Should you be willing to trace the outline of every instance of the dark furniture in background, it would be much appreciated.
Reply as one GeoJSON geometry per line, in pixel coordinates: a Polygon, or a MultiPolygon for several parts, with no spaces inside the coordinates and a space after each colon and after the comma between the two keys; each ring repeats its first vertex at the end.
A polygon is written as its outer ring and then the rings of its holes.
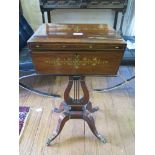
{"type": "MultiPolygon", "coordinates": [[[[121,65],[128,65],[129,66],[130,65],[134,66],[135,64],[135,49],[132,49],[126,48],[123,58],[122,63],[121,61],[121,65]]],[[[125,41],[130,41],[131,43],[135,43],[135,36],[122,36],[125,41]]]]}
{"type": "Polygon", "coordinates": [[[19,53],[20,51],[19,55],[20,59],[19,60],[20,64],[19,65],[19,70],[24,71],[34,71],[34,69],[32,61],[30,54],[28,50],[29,50],[27,46],[27,41],[33,34],[34,33],[31,27],[25,19],[23,15],[20,12],[19,17],[19,53]]]}
{"type": "Polygon", "coordinates": [[[19,17],[19,65],[20,77],[19,86],[27,90],[40,95],[55,97],[60,97],[60,96],[55,94],[49,93],[51,94],[44,92],[40,91],[26,85],[21,82],[22,79],[30,77],[38,76],[35,69],[34,70],[34,65],[33,65],[31,56],[29,50],[29,48],[27,46],[27,41],[33,34],[34,33],[31,27],[26,20],[22,14],[20,12],[19,17]]]}
{"type": "Polygon", "coordinates": [[[125,12],[127,7],[128,0],[39,0],[40,2],[40,8],[41,10],[43,23],[45,23],[45,20],[44,13],[47,12],[48,22],[49,23],[51,23],[51,17],[50,12],[55,9],[111,9],[116,12],[115,13],[113,28],[116,29],[117,23],[118,13],[121,12],[122,12],[122,15],[120,27],[120,33],[122,33],[122,28],[124,17],[125,12]]]}

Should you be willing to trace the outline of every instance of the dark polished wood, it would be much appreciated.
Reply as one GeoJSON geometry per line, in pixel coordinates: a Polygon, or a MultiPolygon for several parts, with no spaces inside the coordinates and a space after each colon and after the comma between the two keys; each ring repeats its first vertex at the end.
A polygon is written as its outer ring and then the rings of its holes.
{"type": "Polygon", "coordinates": [[[106,139],[103,135],[99,134],[96,128],[94,119],[92,113],[96,112],[100,108],[96,107],[92,108],[92,104],[89,100],[89,93],[85,83],[85,77],[83,76],[70,76],[68,85],[64,93],[64,100],[60,105],[58,109],[56,108],[55,107],[54,112],[61,113],[59,117],[57,126],[51,137],[47,139],[47,145],[51,145],[50,144],[60,133],[62,129],[66,122],[70,119],[82,119],[87,122],[92,132],[101,142],[106,143],[106,139]],[[73,85],[74,85],[74,98],[70,97],[70,92],[73,85]],[[80,84],[84,94],[82,98],[80,98],[79,91],[80,84]]]}
{"type": "MultiPolygon", "coordinates": [[[[114,24],[113,28],[116,29],[117,25],[118,14],[118,10],[117,12],[116,10],[114,20],[114,24]]],[[[123,24],[123,23],[122,22],[122,24],[123,24]]]]}
{"type": "Polygon", "coordinates": [[[44,12],[40,12],[42,13],[42,18],[44,24],[45,22],[44,12]]]}
{"type": "Polygon", "coordinates": [[[36,70],[40,73],[48,73],[58,75],[82,75],[80,74],[89,75],[112,75],[117,74],[118,69],[125,50],[126,44],[120,36],[114,29],[109,27],[105,24],[43,24],[33,36],[29,39],[28,44],[29,48],[31,49],[31,53],[32,57],[36,70]]]}
{"type": "Polygon", "coordinates": [[[48,145],[59,135],[65,123],[70,119],[82,119],[87,122],[90,128],[93,133],[101,142],[105,143],[106,139],[101,135],[98,132],[95,126],[95,122],[92,114],[98,110],[98,107],[92,107],[92,103],[89,99],[89,92],[85,83],[85,75],[113,75],[117,74],[118,69],[125,50],[126,44],[124,40],[120,36],[114,29],[109,27],[105,24],[43,24],[34,34],[29,40],[28,43],[31,52],[32,58],[35,68],[38,73],[44,73],[56,75],[69,75],[69,81],[66,89],[64,93],[64,101],[60,104],[59,108],[55,108],[53,112],[61,113],[59,117],[58,123],[53,135],[48,139],[47,144],[48,145]],[[80,87],[82,89],[83,95],[81,98],[80,91],[80,87]],[[70,93],[73,88],[73,97],[70,96],[70,93]]]}
{"type": "Polygon", "coordinates": [[[51,23],[51,16],[50,11],[47,11],[47,14],[48,22],[51,23]]]}

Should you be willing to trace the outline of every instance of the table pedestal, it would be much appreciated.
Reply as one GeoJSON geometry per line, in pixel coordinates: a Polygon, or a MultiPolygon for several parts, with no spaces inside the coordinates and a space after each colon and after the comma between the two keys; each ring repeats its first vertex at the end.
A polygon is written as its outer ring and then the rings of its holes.
{"type": "Polygon", "coordinates": [[[99,108],[97,107],[92,108],[92,104],[89,100],[89,93],[85,83],[85,77],[83,76],[70,76],[69,79],[68,85],[64,93],[64,101],[60,104],[59,108],[55,108],[54,111],[54,112],[61,113],[59,117],[58,122],[56,129],[53,133],[53,135],[49,138],[48,139],[46,144],[49,145],[60,133],[65,123],[70,119],[82,119],[87,122],[90,128],[93,133],[101,142],[106,143],[106,141],[105,137],[99,134],[96,128],[94,119],[92,115],[92,113],[96,112],[99,108]],[[73,97],[74,98],[70,97],[70,92],[73,85],[74,93],[73,97]],[[80,84],[83,92],[83,96],[81,99],[80,96],[80,84]]]}

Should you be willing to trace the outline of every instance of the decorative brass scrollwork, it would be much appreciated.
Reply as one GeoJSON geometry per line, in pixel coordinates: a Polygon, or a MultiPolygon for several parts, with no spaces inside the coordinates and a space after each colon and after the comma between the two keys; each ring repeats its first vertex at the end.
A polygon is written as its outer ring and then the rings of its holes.
{"type": "Polygon", "coordinates": [[[56,66],[62,66],[64,65],[76,67],[74,68],[77,69],[80,67],[89,65],[87,66],[93,66],[91,67],[104,64],[108,64],[110,62],[107,60],[102,60],[101,58],[93,56],[89,58],[86,57],[80,58],[80,55],[79,54],[75,54],[72,58],[63,58],[57,57],[54,59],[49,59],[45,60],[45,63],[56,66]]]}

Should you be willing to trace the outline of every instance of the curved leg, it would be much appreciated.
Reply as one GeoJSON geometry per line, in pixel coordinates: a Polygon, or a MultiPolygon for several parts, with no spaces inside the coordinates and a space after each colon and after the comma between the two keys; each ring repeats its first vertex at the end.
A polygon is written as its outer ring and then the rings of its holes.
{"type": "Polygon", "coordinates": [[[92,108],[92,103],[90,102],[88,102],[86,106],[86,108],[89,112],[93,113],[99,110],[99,107],[95,106],[97,107],[92,108]]]}
{"type": "Polygon", "coordinates": [[[60,113],[64,111],[64,107],[62,102],[59,107],[60,108],[53,108],[53,110],[52,111],[56,113],[60,113]]]}
{"type": "Polygon", "coordinates": [[[94,119],[91,113],[87,111],[87,113],[86,111],[83,117],[83,118],[88,124],[90,128],[93,133],[101,142],[106,143],[107,141],[105,137],[98,133],[98,132],[96,128],[94,119]]]}
{"type": "Polygon", "coordinates": [[[64,111],[65,110],[70,110],[70,107],[64,102],[62,102],[59,107],[60,108],[55,108],[54,107],[53,112],[58,113],[60,113],[64,111]]]}
{"type": "Polygon", "coordinates": [[[99,108],[100,107],[96,106],[94,108],[93,107],[91,112],[93,113],[99,110],[99,108]]]}
{"type": "Polygon", "coordinates": [[[51,137],[49,138],[48,139],[46,144],[49,145],[60,133],[66,121],[67,121],[70,119],[81,119],[85,120],[88,124],[90,128],[93,133],[101,142],[106,143],[106,139],[101,135],[98,132],[95,126],[95,122],[93,116],[92,118],[92,113],[98,110],[100,108],[96,107],[92,108],[92,104],[89,100],[89,93],[85,83],[84,78],[83,76],[70,76],[68,85],[64,93],[64,102],[61,103],[59,107],[54,109],[54,112],[61,113],[60,117],[59,118],[57,127],[55,131],[51,137]],[[79,80],[84,94],[82,98],[80,100],[79,95],[79,80]],[[70,97],[70,92],[73,85],[73,81],[74,83],[74,98],[70,97]]]}
{"type": "Polygon", "coordinates": [[[69,119],[69,115],[65,113],[64,113],[60,115],[59,118],[57,126],[55,131],[54,131],[52,136],[47,139],[46,145],[49,146],[52,141],[59,135],[64,125],[69,119]]]}

